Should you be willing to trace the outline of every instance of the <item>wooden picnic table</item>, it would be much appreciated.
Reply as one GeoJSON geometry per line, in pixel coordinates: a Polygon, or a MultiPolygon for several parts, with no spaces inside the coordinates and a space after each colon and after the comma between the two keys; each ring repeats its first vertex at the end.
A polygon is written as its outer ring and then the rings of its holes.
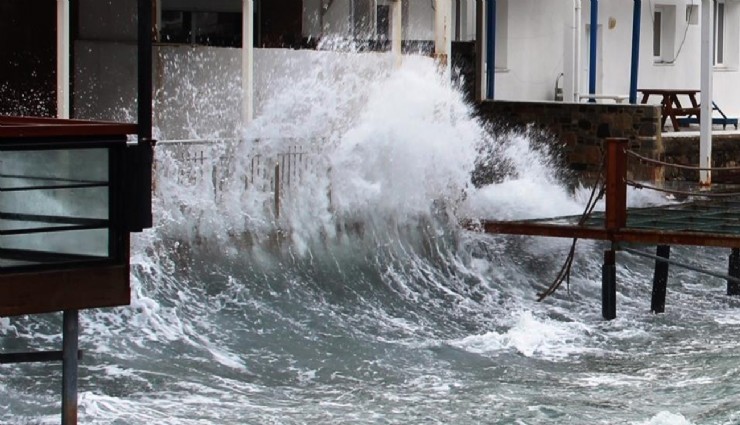
{"type": "Polygon", "coordinates": [[[665,126],[666,120],[670,118],[674,131],[680,131],[678,117],[687,117],[694,116],[699,117],[700,111],[700,107],[696,97],[700,90],[690,89],[638,89],[643,95],[641,103],[646,104],[650,96],[657,96],[661,97],[662,112],[661,123],[661,131],[663,131],[665,126]],[[679,96],[687,96],[691,106],[685,108],[681,103],[679,96]]]}

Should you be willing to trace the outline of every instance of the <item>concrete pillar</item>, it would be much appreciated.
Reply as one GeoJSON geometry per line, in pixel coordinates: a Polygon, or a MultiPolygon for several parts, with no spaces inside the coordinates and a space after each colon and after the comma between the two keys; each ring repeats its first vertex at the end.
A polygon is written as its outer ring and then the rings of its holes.
{"type": "Polygon", "coordinates": [[[57,43],[56,72],[57,118],[70,118],[70,95],[69,91],[70,85],[70,43],[69,36],[70,32],[69,17],[69,0],[57,0],[57,43]]]}
{"type": "MultiPolygon", "coordinates": [[[[702,0],[701,11],[701,48],[700,61],[701,65],[700,86],[701,93],[700,148],[700,167],[705,168],[711,167],[712,143],[712,118],[713,76],[713,68],[714,30],[713,26],[714,4],[713,0],[702,0]]],[[[700,171],[700,185],[711,185],[711,171],[700,171]]]]}
{"type": "Polygon", "coordinates": [[[449,56],[451,52],[452,26],[452,13],[451,0],[435,0],[435,58],[439,64],[440,68],[449,76],[451,66],[449,56]]]}
{"type": "Polygon", "coordinates": [[[391,5],[391,31],[392,53],[395,59],[395,65],[397,68],[401,66],[402,60],[402,41],[403,35],[402,12],[402,0],[394,0],[391,5]]]}

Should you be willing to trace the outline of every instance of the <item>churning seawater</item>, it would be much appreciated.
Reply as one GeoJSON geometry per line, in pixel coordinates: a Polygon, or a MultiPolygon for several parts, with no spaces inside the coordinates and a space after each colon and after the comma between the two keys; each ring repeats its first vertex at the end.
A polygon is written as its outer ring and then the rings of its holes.
{"type": "MultiPolygon", "coordinates": [[[[551,282],[565,258],[571,241],[540,238],[491,236],[459,229],[462,218],[531,218],[580,213],[589,195],[588,188],[567,189],[546,148],[535,146],[527,133],[492,133],[474,118],[457,92],[442,82],[430,60],[410,57],[398,71],[379,66],[388,58],[325,60],[268,100],[261,116],[244,133],[248,141],[182,145],[162,143],[157,149],[156,227],[132,238],[132,306],[88,311],[81,314],[83,359],[80,371],[80,423],[95,424],[681,424],[740,424],[740,349],[740,301],[724,296],[723,281],[672,268],[665,315],[652,315],[649,310],[653,263],[621,252],[618,258],[618,320],[604,322],[600,310],[600,268],[604,244],[580,241],[569,287],[538,304],[535,295],[551,282]],[[293,151],[291,183],[285,185],[279,218],[275,214],[267,169],[293,151]],[[502,167],[497,180],[478,188],[470,183],[475,166],[502,167]],[[204,161],[193,150],[207,150],[204,161]]],[[[0,366],[0,422],[11,424],[57,423],[61,374],[58,364],[0,366]]],[[[0,319],[0,345],[4,351],[54,348],[60,343],[58,314],[0,319]]],[[[727,251],[675,247],[672,258],[721,272],[726,266],[727,251]]],[[[667,202],[633,191],[631,206],[667,202]]]]}

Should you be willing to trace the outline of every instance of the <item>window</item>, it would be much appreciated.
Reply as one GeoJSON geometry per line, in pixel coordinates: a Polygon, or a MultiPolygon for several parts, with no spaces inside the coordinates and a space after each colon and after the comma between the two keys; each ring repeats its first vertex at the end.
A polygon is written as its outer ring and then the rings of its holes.
{"type": "Polygon", "coordinates": [[[725,4],[724,0],[714,0],[714,50],[713,59],[714,65],[725,65],[725,4]]]}
{"type": "Polygon", "coordinates": [[[699,21],[700,12],[699,11],[699,6],[694,4],[686,5],[686,20],[687,24],[692,25],[698,25],[699,21]]]}
{"type": "Polygon", "coordinates": [[[241,0],[215,0],[208,2],[200,2],[193,0],[161,0],[161,8],[159,30],[159,41],[165,43],[172,43],[193,44],[224,47],[237,47],[241,46],[242,31],[241,0]]]}
{"type": "Polygon", "coordinates": [[[165,10],[162,14],[160,33],[160,41],[166,43],[178,43],[228,47],[236,47],[241,46],[241,13],[181,11],[165,10]]]}
{"type": "Polygon", "coordinates": [[[672,5],[656,5],[653,14],[653,55],[655,63],[672,63],[675,59],[676,17],[676,7],[672,5]]]}
{"type": "Polygon", "coordinates": [[[654,58],[661,59],[661,38],[662,16],[662,11],[657,10],[654,12],[653,23],[653,54],[654,58]]]}

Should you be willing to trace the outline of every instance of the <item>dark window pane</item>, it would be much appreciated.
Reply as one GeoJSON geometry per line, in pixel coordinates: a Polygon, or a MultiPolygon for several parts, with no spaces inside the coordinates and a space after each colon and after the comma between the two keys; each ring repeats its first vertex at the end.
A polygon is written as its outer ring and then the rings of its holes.
{"type": "Polygon", "coordinates": [[[653,39],[653,57],[661,57],[661,23],[662,13],[658,11],[654,12],[653,39]]]}

